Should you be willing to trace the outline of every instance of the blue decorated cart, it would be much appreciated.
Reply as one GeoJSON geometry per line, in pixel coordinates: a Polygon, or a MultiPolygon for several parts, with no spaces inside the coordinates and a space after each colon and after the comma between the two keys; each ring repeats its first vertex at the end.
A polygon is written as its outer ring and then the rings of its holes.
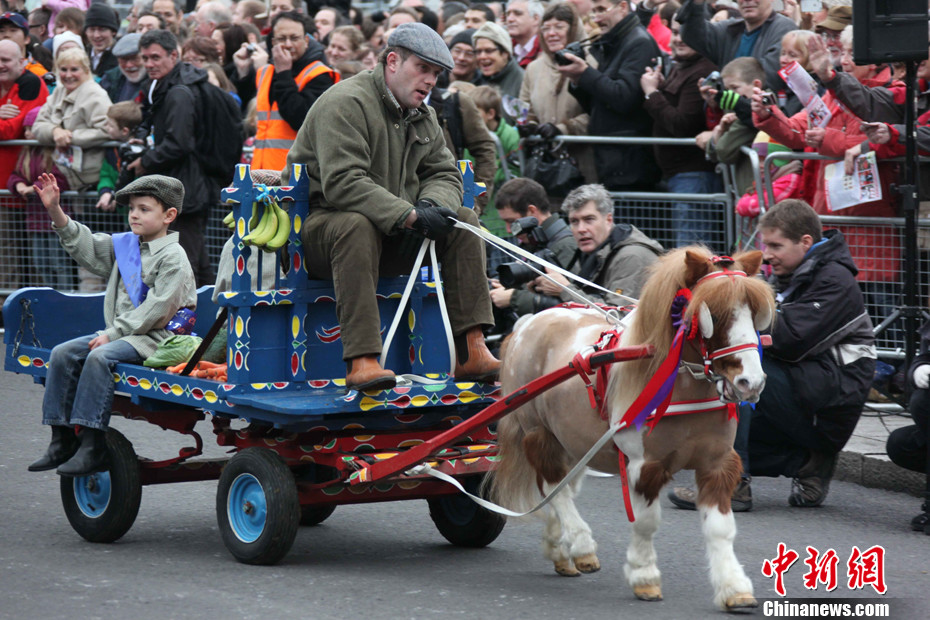
{"type": "MultiPolygon", "coordinates": [[[[405,308],[406,316],[385,355],[386,368],[426,379],[375,392],[347,391],[333,288],[330,282],[310,280],[304,266],[299,232],[308,212],[308,183],[302,166],[295,166],[289,187],[254,186],[248,166],[240,165],[222,198],[234,211],[232,286],[213,303],[212,286],[198,292],[198,331],[203,332],[222,308],[227,310],[227,381],[218,381],[121,363],[113,375],[118,387],[112,413],[188,436],[193,443],[168,460],[153,460],[137,456],[131,443],[114,428],[109,431],[110,470],[89,476],[61,479],[61,494],[68,521],[81,536],[92,542],[113,542],[126,533],[137,517],[143,485],[218,479],[216,510],[223,541],[236,560],[253,564],[273,564],[287,555],[299,526],[319,524],[339,505],[405,499],[427,499],[431,516],[441,534],[454,545],[478,547],[491,543],[503,529],[504,518],[472,502],[450,485],[410,469],[421,462],[456,479],[475,494],[496,458],[494,421],[556,382],[520,390],[501,399],[498,385],[455,382],[448,374],[451,367],[435,283],[417,280],[405,308]],[[252,248],[242,241],[261,200],[286,204],[291,226],[286,244],[274,254],[261,253],[255,273],[247,268],[252,248]],[[209,417],[218,445],[230,448],[231,458],[203,458],[203,442],[194,425],[209,417]],[[274,278],[260,280],[267,260],[275,260],[274,278]]],[[[103,327],[102,295],[70,295],[43,288],[27,288],[10,295],[2,309],[6,328],[5,368],[43,383],[52,346],[103,327]]],[[[377,298],[383,325],[397,312],[408,279],[380,279],[377,298]]],[[[462,161],[462,171],[470,187],[471,165],[462,161]]],[[[576,373],[569,367],[557,383],[576,373]]],[[[592,368],[603,362],[586,361],[592,368]]]]}

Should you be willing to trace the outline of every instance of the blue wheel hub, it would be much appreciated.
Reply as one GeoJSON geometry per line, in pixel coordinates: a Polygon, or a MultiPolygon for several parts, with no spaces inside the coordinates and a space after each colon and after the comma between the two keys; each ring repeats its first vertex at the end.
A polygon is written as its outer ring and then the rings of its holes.
{"type": "Polygon", "coordinates": [[[264,529],[267,516],[266,496],[262,487],[258,480],[251,474],[241,474],[232,482],[227,501],[227,514],[228,522],[235,536],[244,543],[251,543],[256,541],[261,535],[264,529]]]}
{"type": "Polygon", "coordinates": [[[110,475],[108,471],[74,478],[73,489],[76,504],[83,514],[89,518],[98,518],[107,510],[111,497],[111,484],[110,475]]]}

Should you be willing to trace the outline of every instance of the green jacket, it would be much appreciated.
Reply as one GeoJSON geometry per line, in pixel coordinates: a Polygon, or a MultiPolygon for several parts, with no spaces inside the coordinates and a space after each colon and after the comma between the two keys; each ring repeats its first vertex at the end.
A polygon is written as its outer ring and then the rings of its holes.
{"type": "Polygon", "coordinates": [[[451,153],[446,147],[442,132],[432,109],[425,105],[404,114],[386,87],[383,64],[363,72],[328,89],[310,109],[287,156],[287,166],[282,174],[286,183],[289,179],[291,164],[305,163],[309,181],[311,207],[360,213],[369,218],[382,233],[390,234],[400,228],[417,200],[427,198],[440,205],[454,209],[461,206],[463,197],[462,180],[451,153]]]}

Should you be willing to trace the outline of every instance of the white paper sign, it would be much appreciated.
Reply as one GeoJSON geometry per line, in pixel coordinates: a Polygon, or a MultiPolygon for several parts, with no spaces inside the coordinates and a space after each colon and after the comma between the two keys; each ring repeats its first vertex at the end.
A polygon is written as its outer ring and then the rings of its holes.
{"type": "Polygon", "coordinates": [[[855,159],[853,176],[845,176],[844,163],[840,162],[831,164],[825,167],[824,172],[826,180],[826,196],[828,208],[832,211],[839,211],[859,204],[881,200],[882,194],[875,153],[869,152],[855,159]]]}
{"type": "Polygon", "coordinates": [[[818,94],[818,85],[808,72],[795,61],[779,71],[779,75],[784,79],[786,83],[797,96],[800,101],[804,103],[810,127],[826,127],[832,116],[831,112],[818,94]]]}

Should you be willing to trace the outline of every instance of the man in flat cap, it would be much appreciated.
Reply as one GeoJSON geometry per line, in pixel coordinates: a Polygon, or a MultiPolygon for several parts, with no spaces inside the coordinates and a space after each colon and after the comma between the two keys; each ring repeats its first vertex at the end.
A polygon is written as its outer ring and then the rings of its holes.
{"type": "Polygon", "coordinates": [[[109,278],[103,305],[104,329],[56,345],[51,352],[42,409],[42,423],[51,427],[52,438],[46,453],[28,467],[29,471],[57,470],[58,475],[72,477],[87,475],[108,469],[106,437],[114,392],[113,371],[118,363],[140,363],[155,353],[159,343],[172,336],[173,324],[192,316],[197,301],[192,270],[175,232],[169,232],[168,227],[182,209],[185,187],[173,177],[151,175],[135,180],[116,194],[116,201],[129,206],[128,222],[132,232],[109,235],[93,232],[86,226],[73,220],[61,209],[59,188],[54,176],[43,172],[35,186],[63,247],[78,264],[96,275],[109,278]]]}
{"type": "Polygon", "coordinates": [[[113,103],[136,100],[143,82],[147,75],[140,55],[139,41],[142,35],[138,33],[130,33],[118,40],[112,49],[112,53],[116,58],[118,65],[104,73],[100,83],[105,90],[113,103]]]}
{"type": "Polygon", "coordinates": [[[437,239],[449,314],[456,343],[455,379],[493,381],[501,365],[486,348],[481,327],[493,323],[482,241],[464,230],[454,228],[450,217],[478,226],[474,211],[462,207],[463,183],[434,114],[424,102],[443,69],[450,70],[454,62],[440,35],[422,23],[408,23],[394,30],[376,68],[332,86],[313,105],[287,156],[286,182],[293,163],[305,164],[309,176],[311,211],[301,230],[304,252],[310,277],[333,279],[349,390],[387,389],[396,385],[393,371],[381,367],[377,359],[382,346],[376,290],[378,275],[408,273],[414,260],[397,249],[424,238],[437,239]]]}

